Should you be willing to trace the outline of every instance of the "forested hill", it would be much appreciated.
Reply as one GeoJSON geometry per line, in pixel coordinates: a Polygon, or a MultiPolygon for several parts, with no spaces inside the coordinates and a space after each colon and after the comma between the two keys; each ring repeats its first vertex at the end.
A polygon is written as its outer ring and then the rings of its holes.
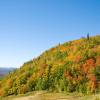
{"type": "Polygon", "coordinates": [[[2,96],[6,96],[16,94],[21,94],[32,91],[43,90],[54,91],[59,92],[63,91],[68,92],[75,92],[73,91],[84,93],[89,93],[100,92],[99,89],[100,91],[100,35],[97,36],[85,38],[82,38],[78,40],[70,41],[63,44],[59,44],[59,45],[50,49],[46,51],[38,57],[30,61],[23,64],[24,65],[20,68],[12,72],[3,79],[0,83],[0,95],[2,96]]]}
{"type": "Polygon", "coordinates": [[[14,68],[12,68],[0,67],[0,80],[2,80],[5,75],[10,74],[8,73],[14,70],[16,69],[14,68]]]}
{"type": "Polygon", "coordinates": [[[9,68],[3,67],[5,68],[1,67],[0,70],[0,76],[2,76],[8,73],[9,73],[9,72],[14,70],[14,68],[9,68]]]}

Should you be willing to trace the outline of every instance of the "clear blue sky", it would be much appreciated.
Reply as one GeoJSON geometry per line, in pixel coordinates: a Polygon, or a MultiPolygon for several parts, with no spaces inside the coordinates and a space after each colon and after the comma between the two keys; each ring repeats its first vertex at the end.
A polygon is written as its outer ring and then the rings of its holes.
{"type": "Polygon", "coordinates": [[[81,38],[79,37],[85,36],[89,31],[90,35],[95,35],[100,33],[100,0],[0,0],[0,67],[20,67],[24,62],[29,60],[37,56],[49,48],[56,45],[56,44],[71,40],[81,38]]]}

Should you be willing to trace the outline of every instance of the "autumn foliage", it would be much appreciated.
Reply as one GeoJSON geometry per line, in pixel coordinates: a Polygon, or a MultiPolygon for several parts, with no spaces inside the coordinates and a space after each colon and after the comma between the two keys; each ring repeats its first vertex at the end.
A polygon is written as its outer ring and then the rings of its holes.
{"type": "Polygon", "coordinates": [[[65,44],[60,44],[57,46],[52,48],[47,51],[46,51],[38,57],[30,61],[25,63],[19,68],[5,76],[0,82],[0,96],[6,96],[11,95],[24,94],[28,92],[40,90],[54,91],[59,92],[63,91],[70,92],[75,92],[73,91],[84,93],[91,93],[100,92],[100,36],[96,36],[92,37],[88,38],[90,39],[83,38],[76,40],[64,43],[65,44]]]}

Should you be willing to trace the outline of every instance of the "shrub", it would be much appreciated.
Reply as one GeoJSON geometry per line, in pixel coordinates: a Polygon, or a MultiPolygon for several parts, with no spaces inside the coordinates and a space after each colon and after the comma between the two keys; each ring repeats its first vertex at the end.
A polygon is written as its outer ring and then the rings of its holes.
{"type": "Polygon", "coordinates": [[[18,89],[18,93],[21,94],[25,94],[28,90],[26,85],[21,85],[18,89]]]}

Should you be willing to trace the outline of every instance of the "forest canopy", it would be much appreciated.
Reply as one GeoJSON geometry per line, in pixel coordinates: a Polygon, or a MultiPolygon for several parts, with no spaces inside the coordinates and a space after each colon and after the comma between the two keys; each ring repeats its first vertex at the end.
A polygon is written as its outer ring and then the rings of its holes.
{"type": "Polygon", "coordinates": [[[20,68],[15,70],[4,77],[5,78],[0,81],[0,96],[6,96],[13,95],[24,94],[28,92],[40,90],[54,91],[59,92],[65,91],[66,92],[72,92],[87,93],[85,94],[91,93],[100,92],[100,37],[98,34],[98,36],[83,38],[82,38],[78,40],[70,41],[63,44],[61,44],[46,51],[39,56],[40,57],[34,58],[34,59],[23,64],[20,68]]]}

